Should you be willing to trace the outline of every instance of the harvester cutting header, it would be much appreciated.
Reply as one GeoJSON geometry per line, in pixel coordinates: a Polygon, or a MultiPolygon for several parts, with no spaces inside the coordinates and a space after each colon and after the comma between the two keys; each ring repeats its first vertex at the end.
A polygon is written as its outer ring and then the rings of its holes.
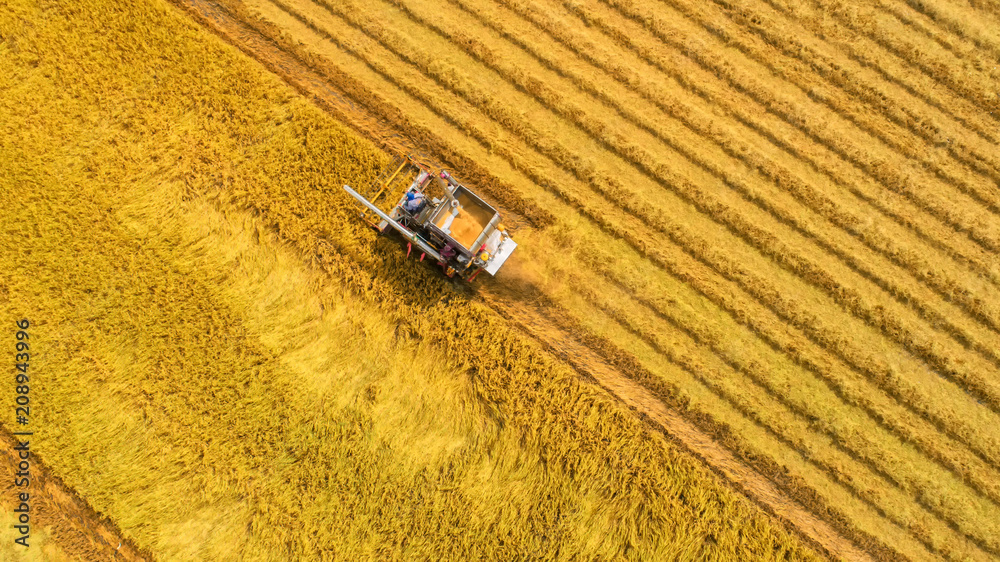
{"type": "Polygon", "coordinates": [[[517,246],[501,223],[499,213],[471,190],[460,184],[445,171],[434,173],[410,157],[396,159],[369,187],[363,195],[345,184],[344,189],[364,206],[361,215],[373,228],[384,233],[389,226],[398,231],[407,241],[409,255],[415,245],[421,253],[421,260],[428,256],[436,260],[449,278],[457,275],[470,282],[483,270],[494,276],[517,246]],[[408,185],[391,210],[384,211],[376,204],[380,198],[390,199],[403,185],[408,185]]]}

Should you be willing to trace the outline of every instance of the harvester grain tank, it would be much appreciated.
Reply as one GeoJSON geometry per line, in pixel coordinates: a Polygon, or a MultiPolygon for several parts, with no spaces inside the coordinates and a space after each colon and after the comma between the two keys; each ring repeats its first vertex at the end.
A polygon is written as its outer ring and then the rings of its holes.
{"type": "Polygon", "coordinates": [[[439,263],[446,275],[471,281],[483,270],[492,275],[496,274],[513,252],[517,245],[501,223],[499,213],[469,188],[459,183],[446,171],[433,172],[410,157],[397,159],[381,173],[363,195],[345,184],[344,189],[363,205],[362,216],[373,228],[384,233],[390,228],[400,233],[407,242],[409,255],[415,245],[421,253],[420,260],[430,257],[439,263]],[[384,210],[378,206],[378,201],[384,197],[388,199],[404,186],[406,187],[391,209],[384,210]]]}

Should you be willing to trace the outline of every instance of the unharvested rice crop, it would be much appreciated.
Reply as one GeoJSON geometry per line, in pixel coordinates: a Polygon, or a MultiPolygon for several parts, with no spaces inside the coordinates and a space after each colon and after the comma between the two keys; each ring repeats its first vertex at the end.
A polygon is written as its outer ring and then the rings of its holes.
{"type": "MultiPolygon", "coordinates": [[[[993,410],[955,422],[952,409],[964,396],[952,390],[944,404],[927,400],[903,370],[926,359],[915,355],[870,393],[866,373],[882,360],[835,338],[870,320],[844,312],[821,321],[774,289],[786,279],[828,311],[826,286],[769,257],[782,252],[819,278],[857,272],[826,271],[805,230],[780,243],[764,230],[697,233],[700,223],[728,217],[742,225],[750,205],[681,176],[626,135],[644,121],[609,114],[577,131],[593,111],[584,89],[549,86],[532,77],[538,60],[490,89],[479,73],[516,70],[500,47],[531,55],[516,43],[467,41],[430,26],[425,5],[381,5],[400,26],[389,26],[347,4],[262,5],[267,13],[300,26],[268,43],[256,28],[229,39],[243,48],[284,45],[296,33],[325,46],[344,33],[343,58],[300,57],[346,80],[308,100],[304,83],[282,79],[208,30],[198,13],[161,1],[50,3],[15,0],[0,9],[0,319],[31,321],[31,439],[40,515],[27,552],[0,546],[4,557],[125,558],[109,539],[120,533],[128,557],[174,560],[407,559],[813,559],[835,547],[879,553],[903,547],[875,533],[892,518],[927,517],[927,544],[974,555],[994,547],[989,532],[995,441],[978,432],[993,410]],[[434,157],[469,165],[461,171],[507,210],[523,244],[515,265],[477,289],[451,283],[433,268],[407,259],[396,241],[362,228],[340,185],[364,183],[387,162],[393,145],[418,145],[434,157]],[[725,244],[733,238],[765,268],[745,277],[725,244]],[[889,511],[884,521],[863,511],[883,500],[909,509],[919,493],[927,512],[889,511]],[[897,461],[920,463],[891,486],[880,484],[897,461]],[[59,516],[70,504],[81,525],[70,528],[59,516]],[[784,525],[816,518],[813,535],[784,525]],[[674,201],[689,201],[677,216],[657,214],[674,201]],[[463,58],[469,70],[436,54],[438,48],[463,58]],[[685,435],[662,431],[671,414],[685,435]],[[857,417],[884,411],[874,428],[857,417]],[[830,404],[808,398],[813,391],[836,397],[830,404]],[[689,216],[701,222],[677,229],[672,224],[689,216]],[[930,481],[942,471],[953,490],[930,481]],[[553,129],[535,117],[555,114],[553,129]],[[772,490],[771,504],[752,491],[772,490]]],[[[958,362],[936,385],[993,393],[992,378],[958,362]]],[[[902,315],[897,339],[928,337],[926,315],[902,315]]],[[[448,12],[490,32],[493,14],[456,5],[448,12]]],[[[962,319],[954,332],[985,339],[983,321],[962,319]]],[[[979,292],[966,298],[927,304],[972,309],[979,292]]],[[[856,307],[871,312],[885,300],[866,293],[856,307]]],[[[4,444],[20,426],[4,408],[4,444]]],[[[971,253],[962,267],[988,266],[985,256],[971,253]]],[[[966,345],[964,359],[989,360],[977,347],[966,345]]],[[[951,342],[925,354],[950,360],[951,342]]],[[[9,514],[14,491],[6,487],[0,502],[9,514]]],[[[917,280],[899,290],[933,291],[917,280]]],[[[236,21],[221,7],[215,24],[236,21]]],[[[974,310],[992,319],[989,300],[974,310]]],[[[248,19],[270,33],[283,28],[248,19]]],[[[987,237],[989,225],[968,224],[987,237]]]]}

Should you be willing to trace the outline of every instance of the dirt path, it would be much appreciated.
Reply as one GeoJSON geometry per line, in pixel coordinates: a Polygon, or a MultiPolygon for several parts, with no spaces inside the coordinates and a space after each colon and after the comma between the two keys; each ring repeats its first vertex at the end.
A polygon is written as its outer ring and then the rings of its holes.
{"type": "MultiPolygon", "coordinates": [[[[716,472],[768,511],[789,525],[808,541],[834,558],[848,560],[871,560],[871,556],[843,536],[830,524],[787,496],[769,479],[739,459],[678,412],[665,404],[650,391],[621,372],[564,328],[549,319],[526,299],[509,298],[484,287],[479,292],[492,307],[577,370],[582,375],[592,380],[709,465],[716,472]]],[[[243,20],[247,15],[234,14],[211,0],[172,0],[200,23],[278,75],[303,94],[313,98],[318,104],[386,149],[404,153],[416,153],[417,139],[410,139],[368,108],[354,101],[342,87],[315,70],[310,63],[283,49],[243,20]]],[[[431,147],[431,159],[440,159],[431,147]]]]}
{"type": "MultiPolygon", "coordinates": [[[[126,561],[153,560],[153,555],[141,550],[121,532],[111,520],[95,511],[90,505],[52,473],[39,456],[33,450],[29,456],[31,480],[28,488],[32,535],[43,529],[48,529],[52,539],[65,554],[77,560],[105,560],[126,561]]],[[[30,437],[15,437],[5,426],[0,431],[0,481],[4,482],[0,503],[6,511],[13,512],[15,495],[25,489],[13,487],[19,460],[15,455],[16,439],[30,439],[30,437]]],[[[29,548],[35,546],[29,537],[29,548]]]]}

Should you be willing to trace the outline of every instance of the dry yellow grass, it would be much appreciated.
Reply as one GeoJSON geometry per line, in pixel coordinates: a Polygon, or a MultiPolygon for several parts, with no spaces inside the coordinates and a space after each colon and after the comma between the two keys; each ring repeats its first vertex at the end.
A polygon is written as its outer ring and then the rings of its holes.
{"type": "Polygon", "coordinates": [[[0,317],[28,316],[33,321],[33,446],[60,477],[140,544],[164,559],[596,559],[812,559],[812,551],[600,390],[548,355],[467,292],[404,259],[396,243],[359,229],[340,184],[365,182],[387,158],[229,46],[206,34],[174,8],[155,0],[113,5],[97,0],[66,5],[14,2],[0,16],[0,151],[0,264],[0,317]]]}
{"type": "Polygon", "coordinates": [[[67,555],[51,537],[48,531],[44,529],[33,530],[31,535],[30,546],[27,551],[21,546],[13,541],[22,535],[12,527],[19,524],[16,515],[8,510],[3,514],[0,519],[0,559],[13,561],[38,562],[69,562],[74,559],[67,555]]]}

